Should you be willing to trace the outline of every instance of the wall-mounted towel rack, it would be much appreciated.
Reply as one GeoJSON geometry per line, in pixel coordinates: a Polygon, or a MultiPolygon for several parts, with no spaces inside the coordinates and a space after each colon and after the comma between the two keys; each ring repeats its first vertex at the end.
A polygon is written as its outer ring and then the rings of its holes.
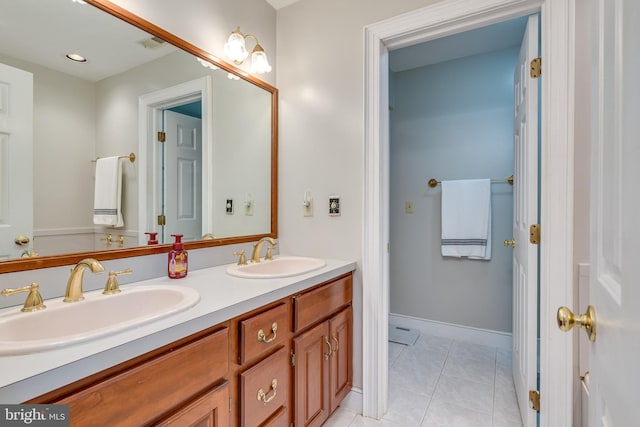
{"type": "MultiPolygon", "coordinates": [[[[118,156],[119,159],[123,159],[128,158],[131,163],[134,163],[136,159],[136,155],[134,153],[130,153],[129,155],[122,156],[118,156]]],[[[97,160],[101,157],[99,157],[94,160],[91,160],[91,162],[97,162],[97,160]]]]}
{"type": "MultiPolygon", "coordinates": [[[[508,184],[513,186],[514,176],[512,175],[507,178],[497,179],[491,179],[491,183],[508,183],[508,184]]],[[[434,188],[439,184],[442,182],[432,178],[431,178],[428,182],[429,187],[434,188]]]]}

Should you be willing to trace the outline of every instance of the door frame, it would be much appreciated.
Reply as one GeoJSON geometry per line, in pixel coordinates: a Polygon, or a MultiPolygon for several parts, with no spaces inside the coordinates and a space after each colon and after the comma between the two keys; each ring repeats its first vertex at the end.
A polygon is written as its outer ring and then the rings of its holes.
{"type": "Polygon", "coordinates": [[[162,115],[164,110],[186,103],[201,99],[202,107],[202,168],[207,171],[202,177],[202,205],[203,229],[210,229],[203,226],[210,211],[213,198],[211,187],[213,163],[213,121],[211,117],[213,109],[212,80],[210,75],[201,78],[149,93],[139,97],[138,115],[138,148],[139,152],[138,181],[138,242],[141,246],[146,244],[145,231],[155,231],[156,224],[153,222],[158,204],[157,198],[159,193],[158,178],[162,172],[156,167],[159,154],[157,138],[157,131],[162,128],[162,115]]]}
{"type": "Polygon", "coordinates": [[[541,104],[541,139],[540,216],[541,226],[540,265],[540,387],[541,399],[540,426],[572,425],[574,352],[571,337],[560,332],[554,319],[557,307],[573,302],[573,217],[574,87],[570,83],[574,82],[575,14],[575,0],[444,0],[433,5],[368,26],[364,30],[365,112],[363,230],[363,352],[363,415],[380,419],[387,410],[388,371],[389,257],[389,174],[388,51],[488,25],[508,19],[539,12],[541,16],[541,50],[543,61],[541,104]]]}

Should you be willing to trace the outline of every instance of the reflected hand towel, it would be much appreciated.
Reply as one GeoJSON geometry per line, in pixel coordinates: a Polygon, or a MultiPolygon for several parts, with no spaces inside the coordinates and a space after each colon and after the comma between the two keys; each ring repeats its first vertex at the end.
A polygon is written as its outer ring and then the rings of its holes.
{"type": "Polygon", "coordinates": [[[94,210],[93,221],[95,225],[102,225],[116,227],[123,227],[124,223],[121,208],[121,194],[122,178],[121,163],[116,155],[113,157],[99,158],[96,163],[94,202],[94,210]]]}

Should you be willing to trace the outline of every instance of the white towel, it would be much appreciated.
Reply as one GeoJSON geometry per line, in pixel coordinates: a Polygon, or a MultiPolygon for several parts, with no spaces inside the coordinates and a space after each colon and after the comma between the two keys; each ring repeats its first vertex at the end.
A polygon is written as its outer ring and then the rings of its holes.
{"type": "Polygon", "coordinates": [[[442,203],[441,208],[442,224],[441,247],[442,256],[461,257],[468,257],[472,259],[482,259],[487,260],[491,259],[491,183],[489,179],[471,180],[442,181],[442,203]]]}
{"type": "Polygon", "coordinates": [[[121,190],[122,178],[121,163],[116,155],[113,157],[99,158],[96,164],[94,202],[94,224],[116,227],[123,227],[124,223],[121,208],[121,190]]]}

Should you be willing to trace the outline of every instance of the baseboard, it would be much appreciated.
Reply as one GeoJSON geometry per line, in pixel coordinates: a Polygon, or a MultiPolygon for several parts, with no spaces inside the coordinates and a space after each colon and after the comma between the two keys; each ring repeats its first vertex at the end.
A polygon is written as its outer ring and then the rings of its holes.
{"type": "Polygon", "coordinates": [[[512,350],[512,334],[504,332],[489,330],[425,319],[390,313],[389,316],[389,323],[402,327],[416,329],[422,333],[450,338],[467,341],[500,348],[508,350],[512,350]]]}
{"type": "Polygon", "coordinates": [[[353,387],[350,391],[340,404],[341,407],[351,410],[359,414],[362,414],[363,403],[362,388],[353,387]]]}

